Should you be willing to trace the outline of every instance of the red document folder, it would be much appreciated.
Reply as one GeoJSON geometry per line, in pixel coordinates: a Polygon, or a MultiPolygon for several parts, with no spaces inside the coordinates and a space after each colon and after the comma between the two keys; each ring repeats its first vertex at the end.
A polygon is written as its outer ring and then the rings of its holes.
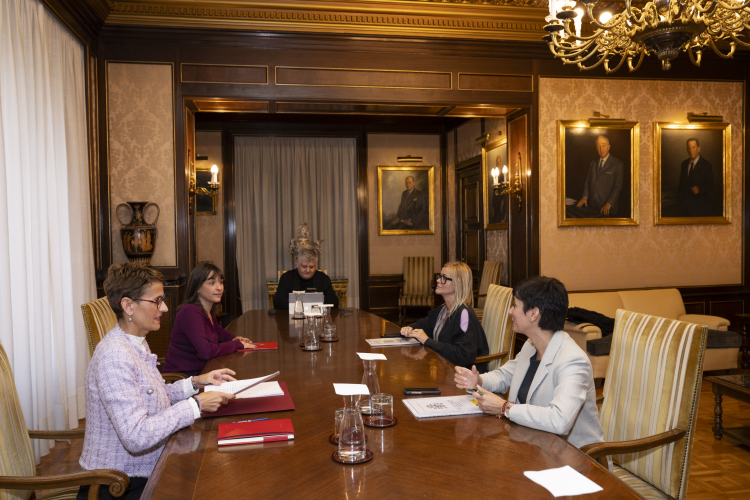
{"type": "Polygon", "coordinates": [[[294,430],[292,424],[291,419],[272,419],[274,420],[220,424],[218,431],[218,446],[234,445],[280,441],[285,441],[294,439],[294,430]]]}
{"type": "Polygon", "coordinates": [[[265,350],[277,350],[277,342],[252,342],[257,347],[251,348],[247,348],[239,350],[241,352],[245,352],[265,350]]]}
{"type": "Polygon", "coordinates": [[[285,382],[278,382],[284,393],[282,396],[272,396],[256,398],[238,399],[230,400],[227,405],[222,406],[218,411],[212,413],[206,412],[202,412],[202,417],[206,418],[232,415],[247,414],[281,411],[294,410],[294,405],[285,382]]]}

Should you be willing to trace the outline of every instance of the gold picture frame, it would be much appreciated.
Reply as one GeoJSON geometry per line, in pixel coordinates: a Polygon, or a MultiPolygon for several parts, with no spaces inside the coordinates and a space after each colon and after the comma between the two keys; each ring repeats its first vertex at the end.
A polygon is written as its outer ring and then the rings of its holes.
{"type": "MultiPolygon", "coordinates": [[[[209,216],[217,214],[217,208],[218,196],[216,193],[209,195],[201,195],[196,193],[196,215],[207,215],[209,216]]],[[[195,171],[196,175],[196,187],[200,187],[209,188],[208,183],[211,178],[211,173],[210,168],[200,168],[196,167],[195,171]]]]}
{"type": "MultiPolygon", "coordinates": [[[[491,229],[508,230],[508,216],[510,200],[510,195],[499,195],[499,189],[496,195],[493,186],[493,179],[491,175],[491,170],[496,166],[500,169],[500,175],[499,179],[502,183],[503,176],[502,171],[502,167],[508,165],[507,139],[508,138],[504,137],[482,147],[482,153],[483,199],[484,209],[484,230],[491,229]]],[[[508,178],[511,178],[510,173],[512,169],[508,167],[508,178]]]]}
{"type": "Polygon", "coordinates": [[[638,192],[639,188],[639,122],[622,122],[596,126],[591,126],[588,121],[559,120],[558,125],[558,226],[639,226],[638,192]],[[604,166],[597,163],[600,158],[599,143],[607,147],[604,166]],[[589,186],[592,180],[595,185],[589,186]]]}
{"type": "Polygon", "coordinates": [[[378,212],[379,235],[434,235],[434,166],[385,166],[377,166],[378,212]],[[407,180],[412,178],[414,192],[407,194],[407,180]],[[412,216],[399,219],[399,214],[412,216]]]}
{"type": "Polygon", "coordinates": [[[674,123],[654,122],[654,225],[717,224],[731,224],[731,123],[674,123]],[[692,148],[697,148],[697,166],[691,169],[689,163],[688,140],[692,148]],[[721,161],[720,167],[715,166],[721,161]],[[721,177],[716,176],[720,171],[721,177]]]}

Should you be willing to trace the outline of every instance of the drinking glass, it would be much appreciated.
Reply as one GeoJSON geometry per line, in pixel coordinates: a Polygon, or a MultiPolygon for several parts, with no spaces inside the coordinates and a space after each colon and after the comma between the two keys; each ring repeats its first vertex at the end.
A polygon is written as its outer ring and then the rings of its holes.
{"type": "Polygon", "coordinates": [[[392,394],[381,393],[371,395],[371,414],[369,418],[369,425],[382,426],[391,425],[393,422],[393,398],[392,394]]]}
{"type": "Polygon", "coordinates": [[[342,461],[347,462],[356,462],[364,459],[366,455],[366,451],[365,432],[361,414],[356,410],[349,408],[344,408],[339,435],[338,453],[342,461]]]}
{"type": "Polygon", "coordinates": [[[316,350],[320,348],[318,337],[318,331],[315,320],[314,322],[315,317],[309,317],[307,322],[304,345],[304,350],[316,350]]]}
{"type": "Polygon", "coordinates": [[[294,292],[295,298],[295,303],[294,310],[293,319],[304,319],[304,309],[302,300],[303,292],[294,292]]]}

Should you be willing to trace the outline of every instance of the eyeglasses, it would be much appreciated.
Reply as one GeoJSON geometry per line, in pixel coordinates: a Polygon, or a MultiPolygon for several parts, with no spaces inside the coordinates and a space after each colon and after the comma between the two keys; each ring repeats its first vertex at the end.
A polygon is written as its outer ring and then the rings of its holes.
{"type": "Polygon", "coordinates": [[[156,298],[156,300],[142,299],[133,299],[131,300],[138,301],[143,301],[152,303],[156,304],[157,308],[157,310],[164,301],[166,297],[166,292],[165,294],[161,296],[156,298]]]}
{"type": "Polygon", "coordinates": [[[445,284],[448,281],[453,281],[452,278],[442,274],[439,274],[437,278],[438,280],[441,284],[445,284]]]}

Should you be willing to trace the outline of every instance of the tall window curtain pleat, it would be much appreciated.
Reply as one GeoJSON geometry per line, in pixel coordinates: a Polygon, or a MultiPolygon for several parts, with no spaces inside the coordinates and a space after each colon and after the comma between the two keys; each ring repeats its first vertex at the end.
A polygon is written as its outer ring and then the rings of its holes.
{"type": "Polygon", "coordinates": [[[299,138],[235,137],[235,182],[237,261],[243,311],[268,308],[266,280],[277,280],[277,270],[288,270],[296,267],[288,247],[299,225],[307,221],[313,238],[323,240],[318,268],[326,270],[329,276],[349,278],[347,298],[349,307],[358,307],[357,205],[356,200],[357,178],[356,140],[347,138],[299,138]]]}
{"type": "MultiPolygon", "coordinates": [[[[83,46],[36,0],[0,0],[0,174],[0,339],[9,357],[28,429],[64,429],[77,427],[79,419],[85,417],[85,375],[89,357],[80,305],[96,298],[90,213],[85,95],[85,67],[83,46]]],[[[49,451],[49,441],[32,440],[37,460],[49,451]]]]}

